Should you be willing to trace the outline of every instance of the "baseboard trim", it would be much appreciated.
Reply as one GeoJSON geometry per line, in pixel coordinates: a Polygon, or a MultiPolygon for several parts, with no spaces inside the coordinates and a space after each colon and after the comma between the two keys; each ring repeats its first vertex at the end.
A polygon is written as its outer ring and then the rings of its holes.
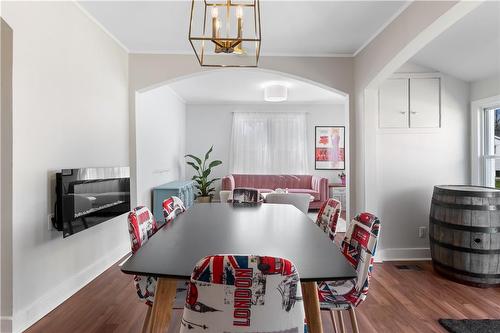
{"type": "Polygon", "coordinates": [[[12,317],[8,316],[1,316],[0,319],[0,332],[4,333],[8,333],[12,332],[12,321],[13,323],[12,317]]]}
{"type": "Polygon", "coordinates": [[[390,261],[412,261],[429,260],[431,259],[430,254],[430,248],[389,248],[387,249],[381,249],[376,255],[374,260],[377,262],[390,261]]]}
{"type": "Polygon", "coordinates": [[[34,324],[89,283],[122,258],[130,251],[129,248],[116,248],[109,254],[77,274],[58,285],[36,300],[29,306],[14,313],[13,321],[11,317],[12,332],[22,332],[34,324]]]}

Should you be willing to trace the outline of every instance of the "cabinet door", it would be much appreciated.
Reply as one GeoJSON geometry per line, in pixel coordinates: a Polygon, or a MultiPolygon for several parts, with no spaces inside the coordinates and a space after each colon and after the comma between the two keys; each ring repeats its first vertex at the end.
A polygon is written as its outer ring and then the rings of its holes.
{"type": "Polygon", "coordinates": [[[379,87],[379,128],[408,128],[409,124],[408,117],[408,79],[388,79],[379,87]]]}
{"type": "Polygon", "coordinates": [[[410,128],[436,128],[440,127],[440,78],[419,78],[417,79],[410,79],[410,128]]]}

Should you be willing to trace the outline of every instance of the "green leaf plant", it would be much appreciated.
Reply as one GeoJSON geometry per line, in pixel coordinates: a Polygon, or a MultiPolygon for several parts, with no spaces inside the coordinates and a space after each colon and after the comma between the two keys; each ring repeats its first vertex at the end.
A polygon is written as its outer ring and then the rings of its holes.
{"type": "Polygon", "coordinates": [[[191,166],[195,170],[196,174],[191,178],[196,182],[195,186],[198,190],[197,197],[209,196],[212,197],[215,189],[212,185],[215,181],[220,180],[220,178],[216,178],[208,179],[211,173],[213,168],[222,164],[222,161],[218,160],[214,160],[209,162],[210,155],[213,150],[213,145],[207,152],[202,161],[202,159],[191,154],[185,155],[185,158],[188,158],[187,164],[191,166]]]}

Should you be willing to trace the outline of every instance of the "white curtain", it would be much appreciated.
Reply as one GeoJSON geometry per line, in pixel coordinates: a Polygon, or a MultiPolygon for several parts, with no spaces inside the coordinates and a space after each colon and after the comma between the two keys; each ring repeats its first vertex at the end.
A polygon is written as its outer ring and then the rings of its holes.
{"type": "Polygon", "coordinates": [[[307,130],[307,115],[303,113],[266,113],[262,112],[252,113],[234,112],[231,143],[230,172],[235,173],[266,174],[308,174],[307,130]]]}

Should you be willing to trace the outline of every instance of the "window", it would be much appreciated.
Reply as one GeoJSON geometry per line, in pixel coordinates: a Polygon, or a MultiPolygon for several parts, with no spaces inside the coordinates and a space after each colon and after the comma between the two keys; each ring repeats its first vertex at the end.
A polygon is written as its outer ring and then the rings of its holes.
{"type": "Polygon", "coordinates": [[[305,113],[250,113],[234,112],[233,117],[233,123],[231,145],[230,172],[235,173],[274,174],[308,174],[307,145],[307,122],[305,113]]]}
{"type": "Polygon", "coordinates": [[[500,107],[496,107],[492,108],[484,109],[484,130],[483,159],[483,171],[484,179],[483,179],[485,186],[500,188],[500,107]]]}

